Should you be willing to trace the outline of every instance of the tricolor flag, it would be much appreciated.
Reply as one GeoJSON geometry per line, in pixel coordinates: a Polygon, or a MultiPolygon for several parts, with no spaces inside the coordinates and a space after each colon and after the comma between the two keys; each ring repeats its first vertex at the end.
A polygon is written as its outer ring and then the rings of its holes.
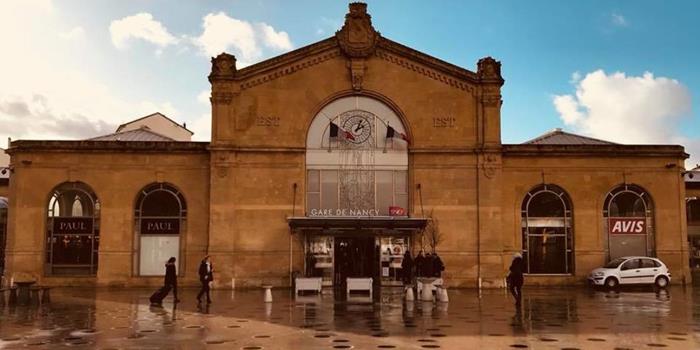
{"type": "Polygon", "coordinates": [[[331,140],[336,139],[344,139],[355,140],[355,137],[350,132],[346,131],[334,123],[332,121],[330,124],[330,138],[331,140]]]}
{"type": "Polygon", "coordinates": [[[387,132],[386,137],[387,139],[392,138],[398,138],[410,143],[410,141],[408,137],[404,134],[397,131],[392,127],[391,126],[387,126],[387,132]]]}

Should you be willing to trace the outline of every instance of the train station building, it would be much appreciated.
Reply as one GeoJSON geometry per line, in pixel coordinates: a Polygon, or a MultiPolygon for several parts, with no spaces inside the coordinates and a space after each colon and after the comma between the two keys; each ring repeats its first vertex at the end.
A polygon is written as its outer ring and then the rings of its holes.
{"type": "Polygon", "coordinates": [[[690,280],[685,183],[682,174],[687,155],[679,145],[624,145],[554,130],[521,144],[501,143],[502,88],[501,62],[489,56],[479,60],[473,70],[459,67],[385,38],[373,26],[365,4],[352,3],[341,29],[332,37],[239,70],[234,56],[223,53],[211,60],[212,142],[190,142],[191,131],[158,113],[122,126],[113,134],[77,141],[12,141],[9,147],[11,173],[8,190],[5,273],[12,278],[33,278],[46,285],[139,286],[161,284],[166,259],[177,256],[182,284],[198,284],[197,268],[203,255],[212,255],[216,287],[289,286],[292,275],[321,275],[327,285],[337,285],[350,276],[374,277],[377,285],[400,284],[402,256],[407,250],[437,252],[446,266],[443,276],[448,287],[502,286],[513,253],[522,251],[527,265],[526,284],[582,284],[590,270],[618,256],[644,255],[660,257],[670,268],[676,283],[690,280]]]}

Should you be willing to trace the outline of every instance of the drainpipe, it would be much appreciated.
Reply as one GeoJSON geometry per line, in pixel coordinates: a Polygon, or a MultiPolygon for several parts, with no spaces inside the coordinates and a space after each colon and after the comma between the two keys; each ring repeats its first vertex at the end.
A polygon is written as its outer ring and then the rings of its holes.
{"type": "MultiPolygon", "coordinates": [[[[293,238],[292,236],[294,233],[291,227],[289,229],[289,287],[291,288],[293,284],[293,238]]],[[[292,217],[296,216],[295,215],[295,207],[297,188],[297,183],[293,183],[293,196],[292,217]]]]}

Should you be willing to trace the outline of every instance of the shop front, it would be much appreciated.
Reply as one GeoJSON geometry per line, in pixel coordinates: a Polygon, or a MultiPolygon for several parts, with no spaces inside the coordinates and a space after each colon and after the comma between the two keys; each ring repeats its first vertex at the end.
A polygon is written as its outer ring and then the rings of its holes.
{"type": "Polygon", "coordinates": [[[375,286],[403,286],[403,276],[402,265],[405,253],[410,252],[413,257],[412,245],[419,236],[420,231],[425,227],[427,220],[422,218],[392,217],[334,218],[319,218],[297,217],[288,220],[293,232],[303,244],[305,257],[303,273],[305,277],[322,277],[324,287],[336,286],[344,289],[346,278],[372,278],[375,286]]]}

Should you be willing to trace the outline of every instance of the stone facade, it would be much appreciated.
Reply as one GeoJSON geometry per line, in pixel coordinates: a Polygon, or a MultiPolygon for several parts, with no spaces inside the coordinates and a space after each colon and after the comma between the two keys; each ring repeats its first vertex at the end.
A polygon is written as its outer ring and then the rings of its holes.
{"type": "Polygon", "coordinates": [[[568,192],[573,204],[574,267],[569,275],[528,276],[528,283],[567,284],[583,282],[589,270],[606,262],[603,202],[607,193],[617,185],[628,183],[644,187],[653,198],[656,254],[668,264],[677,282],[689,279],[684,203],[685,189],[679,170],[687,156],[681,146],[569,145],[501,145],[501,63],[489,57],[479,60],[476,72],[457,67],[384,38],[374,29],[364,4],[352,3],[345,24],[336,36],[239,70],[234,56],[224,53],[211,60],[212,143],[178,142],[92,142],[14,141],[9,149],[15,169],[10,186],[9,237],[7,247],[7,273],[29,273],[45,284],[147,285],[160,283],[160,277],[139,277],[135,267],[134,201],[139,190],[150,183],[171,183],[187,198],[187,226],[182,237],[181,273],[185,284],[196,284],[198,260],[206,253],[211,254],[216,269],[215,284],[219,287],[257,286],[263,282],[281,286],[289,286],[290,271],[303,271],[303,247],[294,239],[286,218],[306,215],[306,149],[309,126],[320,110],[331,102],[349,96],[362,96],[381,102],[400,118],[410,143],[408,150],[408,209],[410,217],[419,217],[430,211],[439,221],[443,239],[438,249],[447,267],[445,277],[451,287],[501,286],[513,253],[522,249],[521,208],[526,193],[539,184],[555,184],[568,192]],[[98,275],[89,277],[57,277],[44,273],[47,195],[58,183],[79,181],[91,186],[102,203],[98,275]]]}

